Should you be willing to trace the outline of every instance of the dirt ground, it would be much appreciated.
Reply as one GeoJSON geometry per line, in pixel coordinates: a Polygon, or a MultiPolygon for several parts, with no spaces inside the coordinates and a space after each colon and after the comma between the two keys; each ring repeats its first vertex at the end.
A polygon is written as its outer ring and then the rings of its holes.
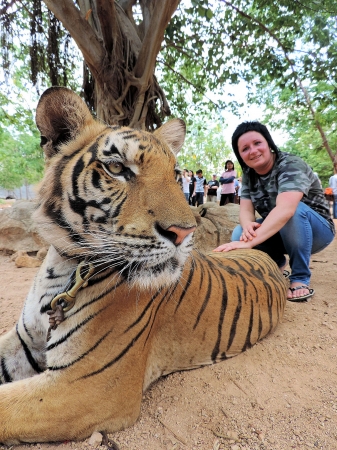
{"type": "MultiPolygon", "coordinates": [[[[120,450],[224,450],[264,450],[312,449],[337,450],[337,255],[337,238],[327,249],[312,257],[312,287],[317,291],[311,302],[298,304],[288,302],[284,319],[275,332],[247,352],[232,359],[219,364],[191,371],[172,374],[160,380],[145,394],[140,418],[133,427],[110,436],[118,445],[120,450]]],[[[0,335],[11,328],[15,323],[28,290],[37,269],[16,268],[8,256],[0,255],[1,290],[0,295],[0,335]]],[[[14,449],[57,449],[62,450],[89,449],[90,445],[87,440],[82,442],[71,442],[12,447],[14,449]]]]}

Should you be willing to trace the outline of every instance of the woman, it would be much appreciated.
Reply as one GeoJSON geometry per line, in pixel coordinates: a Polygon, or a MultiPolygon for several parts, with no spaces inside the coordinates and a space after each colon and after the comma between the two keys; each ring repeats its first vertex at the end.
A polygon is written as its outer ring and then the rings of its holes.
{"type": "Polygon", "coordinates": [[[235,185],[234,181],[237,175],[234,169],[234,163],[230,160],[225,161],[225,170],[222,174],[219,181],[221,185],[221,190],[220,207],[226,204],[227,198],[229,203],[234,203],[235,193],[235,185]]]}
{"type": "Polygon", "coordinates": [[[310,255],[321,251],[333,240],[335,232],[334,224],[330,216],[329,208],[318,180],[309,166],[297,156],[279,151],[265,126],[257,121],[240,123],[232,137],[232,148],[243,170],[242,186],[240,206],[240,225],[235,228],[232,235],[232,242],[218,247],[214,251],[229,251],[239,248],[254,248],[267,252],[278,265],[282,272],[287,263],[285,254],[289,254],[290,273],[290,285],[287,296],[289,301],[305,301],[314,294],[314,290],[309,288],[311,275],[309,267],[310,255]],[[255,219],[255,210],[261,215],[262,219],[255,219]]]}

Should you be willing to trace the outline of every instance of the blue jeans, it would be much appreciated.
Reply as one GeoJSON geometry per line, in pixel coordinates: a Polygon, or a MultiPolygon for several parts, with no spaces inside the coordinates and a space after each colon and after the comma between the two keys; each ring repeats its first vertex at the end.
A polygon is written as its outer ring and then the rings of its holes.
{"type": "Polygon", "coordinates": [[[189,199],[190,195],[191,194],[187,193],[184,192],[185,199],[187,200],[187,203],[189,203],[189,199]]]}
{"type": "MultiPolygon", "coordinates": [[[[309,268],[310,256],[322,250],[330,244],[334,238],[334,234],[329,225],[328,221],[312,209],[302,202],[300,202],[293,217],[287,222],[279,232],[254,248],[265,252],[277,263],[280,268],[285,265],[286,261],[285,254],[289,254],[289,264],[291,268],[290,282],[300,282],[308,286],[310,282],[311,273],[309,268]]],[[[232,241],[239,241],[242,233],[242,228],[239,224],[233,231],[232,236],[232,241]]],[[[256,222],[262,223],[264,219],[257,219],[256,222]]]]}

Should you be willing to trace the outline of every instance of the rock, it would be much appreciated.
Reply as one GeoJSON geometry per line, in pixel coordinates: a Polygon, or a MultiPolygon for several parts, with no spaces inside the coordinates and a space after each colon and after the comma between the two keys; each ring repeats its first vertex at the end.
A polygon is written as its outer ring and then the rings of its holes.
{"type": "Polygon", "coordinates": [[[10,208],[0,211],[0,250],[10,254],[23,249],[27,252],[38,252],[43,246],[48,246],[39,235],[37,225],[33,222],[32,217],[35,207],[35,203],[32,201],[23,201],[16,201],[10,208]]]}
{"type": "Polygon", "coordinates": [[[42,247],[37,253],[36,258],[42,261],[43,261],[46,256],[48,252],[48,247],[42,247]]]}
{"type": "Polygon", "coordinates": [[[13,263],[18,256],[18,252],[14,252],[16,253],[11,254],[10,259],[10,261],[13,261],[13,263]]]}
{"type": "Polygon", "coordinates": [[[95,431],[91,436],[88,441],[89,445],[93,446],[97,447],[95,446],[101,445],[103,437],[104,436],[100,433],[95,431]]]}
{"type": "Polygon", "coordinates": [[[213,223],[207,219],[201,218],[201,221],[194,233],[194,249],[195,249],[203,253],[207,253],[216,247],[218,242],[217,235],[217,230],[213,223]]]}
{"type": "Polygon", "coordinates": [[[26,252],[22,251],[18,251],[16,259],[15,257],[15,264],[18,268],[22,267],[31,268],[35,268],[41,266],[42,262],[42,260],[29,256],[26,252]]]}
{"type": "Polygon", "coordinates": [[[209,202],[196,208],[191,207],[197,220],[197,228],[194,234],[194,248],[204,253],[211,252],[216,247],[222,244],[230,242],[233,229],[239,224],[239,213],[240,207],[236,204],[228,204],[221,207],[214,203],[209,202]],[[197,219],[197,214],[199,215],[200,219],[197,219]]]}

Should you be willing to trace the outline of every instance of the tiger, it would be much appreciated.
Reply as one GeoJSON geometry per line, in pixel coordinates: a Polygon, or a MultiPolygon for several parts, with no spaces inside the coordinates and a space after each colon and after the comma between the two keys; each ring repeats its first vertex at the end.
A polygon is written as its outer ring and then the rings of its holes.
{"type": "Polygon", "coordinates": [[[143,393],[159,378],[170,373],[218,363],[243,352],[275,329],[282,318],[286,302],[286,283],[278,267],[266,254],[256,250],[238,250],[227,253],[211,252],[205,255],[193,250],[193,234],[196,228],[196,218],[177,181],[179,170],[177,154],[184,144],[186,129],[183,120],[171,119],[152,132],[106,124],[93,117],[85,103],[76,93],[64,87],[51,87],[41,95],[36,110],[36,120],[46,161],[45,173],[39,189],[34,219],[43,238],[50,246],[27,297],[20,317],[15,327],[0,338],[0,442],[9,445],[15,444],[85,439],[95,431],[113,433],[135,424],[139,416],[143,393]]]}

